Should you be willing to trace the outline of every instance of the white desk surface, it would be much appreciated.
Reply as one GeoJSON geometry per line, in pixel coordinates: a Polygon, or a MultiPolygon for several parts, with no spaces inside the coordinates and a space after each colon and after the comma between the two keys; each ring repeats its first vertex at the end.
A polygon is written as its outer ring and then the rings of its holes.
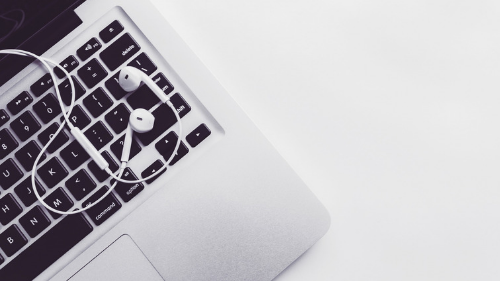
{"type": "Polygon", "coordinates": [[[331,213],[332,225],[328,234],[279,276],[277,281],[328,280],[404,281],[415,280],[500,280],[500,132],[500,2],[463,0],[404,1],[392,0],[244,0],[152,0],[189,45],[302,177],[331,213]]]}

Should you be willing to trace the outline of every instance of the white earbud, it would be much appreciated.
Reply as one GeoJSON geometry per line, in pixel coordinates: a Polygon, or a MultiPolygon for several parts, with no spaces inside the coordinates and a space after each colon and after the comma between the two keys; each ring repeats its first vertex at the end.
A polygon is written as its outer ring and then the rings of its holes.
{"type": "Polygon", "coordinates": [[[144,133],[148,132],[154,128],[155,117],[148,111],[144,109],[140,108],[135,110],[130,114],[129,122],[127,127],[122,151],[121,162],[126,162],[129,160],[131,148],[132,139],[133,131],[140,133],[144,133]]]}
{"type": "Polygon", "coordinates": [[[168,97],[148,75],[136,68],[130,66],[126,66],[120,71],[119,78],[119,84],[125,91],[129,92],[137,90],[142,82],[148,86],[156,95],[160,99],[162,103],[166,103],[169,99],[168,97]]]}

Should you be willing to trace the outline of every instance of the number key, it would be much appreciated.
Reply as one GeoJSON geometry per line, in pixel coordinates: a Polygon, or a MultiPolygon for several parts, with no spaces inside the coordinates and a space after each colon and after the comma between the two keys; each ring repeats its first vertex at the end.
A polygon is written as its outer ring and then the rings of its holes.
{"type": "Polygon", "coordinates": [[[30,111],[26,111],[22,114],[10,124],[10,125],[12,129],[19,138],[23,141],[27,140],[29,138],[38,131],[39,131],[41,127],[39,123],[30,111]]]}
{"type": "Polygon", "coordinates": [[[0,132],[0,159],[4,158],[16,148],[18,147],[18,143],[14,138],[8,129],[2,129],[0,132]]]}
{"type": "Polygon", "coordinates": [[[61,113],[61,109],[59,103],[56,98],[52,93],[50,93],[45,96],[39,101],[35,104],[33,105],[33,109],[35,112],[45,124],[46,124],[59,114],[61,113]]]}

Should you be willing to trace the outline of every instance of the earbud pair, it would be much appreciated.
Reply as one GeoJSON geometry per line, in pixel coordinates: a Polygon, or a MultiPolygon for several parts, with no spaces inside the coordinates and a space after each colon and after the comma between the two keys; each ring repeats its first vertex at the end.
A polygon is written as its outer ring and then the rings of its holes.
{"type": "MultiPolygon", "coordinates": [[[[140,108],[135,110],[131,113],[126,131],[121,158],[121,162],[128,162],[130,154],[133,132],[144,133],[153,129],[155,119],[153,115],[147,110],[140,108]]],[[[125,91],[129,92],[137,90],[141,84],[141,82],[149,87],[163,103],[169,101],[168,97],[154,82],[151,78],[141,71],[133,67],[127,66],[120,71],[119,78],[119,84],[125,91]]]]}

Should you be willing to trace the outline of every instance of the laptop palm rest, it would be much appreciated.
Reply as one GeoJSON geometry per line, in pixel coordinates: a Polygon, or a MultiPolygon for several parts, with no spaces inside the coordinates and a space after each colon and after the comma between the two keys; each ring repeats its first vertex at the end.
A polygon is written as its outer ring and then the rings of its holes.
{"type": "Polygon", "coordinates": [[[157,281],[164,281],[156,270],[134,242],[131,237],[127,235],[123,235],[88,263],[69,279],[69,281],[86,281],[90,280],[97,281],[107,281],[111,280],[132,281],[140,280],[157,281]]]}

